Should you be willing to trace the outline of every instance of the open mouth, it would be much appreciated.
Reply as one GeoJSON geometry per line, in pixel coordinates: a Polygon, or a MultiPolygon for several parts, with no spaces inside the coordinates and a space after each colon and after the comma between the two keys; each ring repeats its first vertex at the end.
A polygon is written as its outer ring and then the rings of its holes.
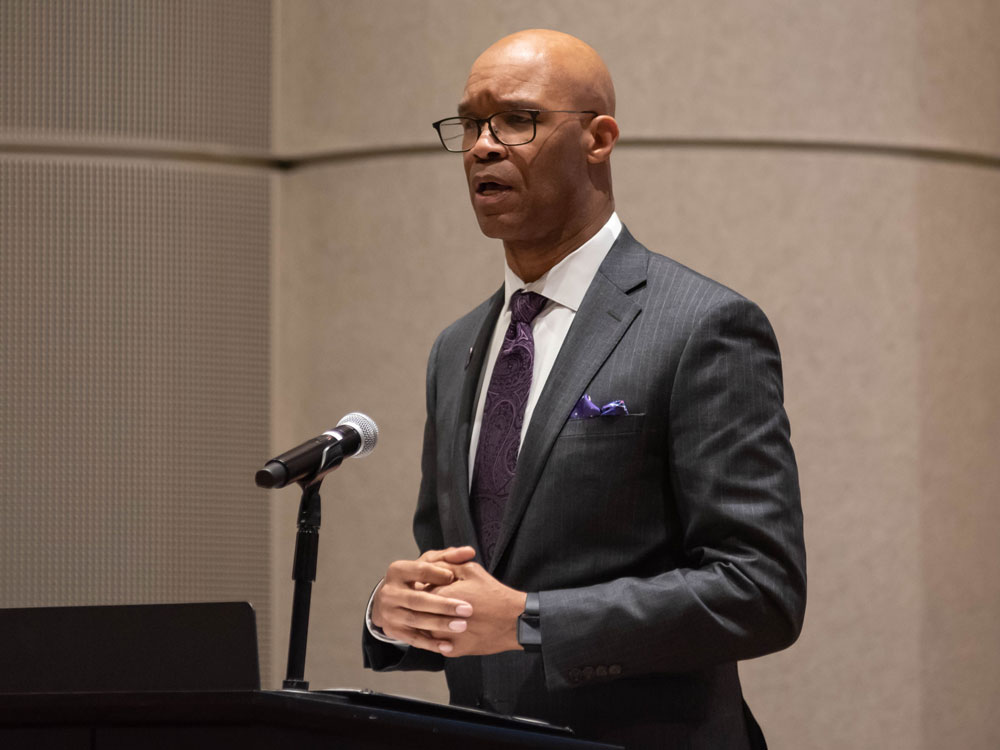
{"type": "Polygon", "coordinates": [[[486,181],[479,184],[476,188],[476,193],[482,195],[495,195],[510,190],[510,186],[495,182],[490,181],[486,181]]]}

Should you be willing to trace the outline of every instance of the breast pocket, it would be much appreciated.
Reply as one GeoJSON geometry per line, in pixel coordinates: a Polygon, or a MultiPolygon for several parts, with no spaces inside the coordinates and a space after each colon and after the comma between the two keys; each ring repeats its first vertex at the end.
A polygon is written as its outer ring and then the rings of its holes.
{"type": "Polygon", "coordinates": [[[584,419],[572,419],[568,421],[560,433],[559,438],[576,438],[622,436],[642,432],[646,414],[629,414],[625,415],[596,417],[584,419]]]}

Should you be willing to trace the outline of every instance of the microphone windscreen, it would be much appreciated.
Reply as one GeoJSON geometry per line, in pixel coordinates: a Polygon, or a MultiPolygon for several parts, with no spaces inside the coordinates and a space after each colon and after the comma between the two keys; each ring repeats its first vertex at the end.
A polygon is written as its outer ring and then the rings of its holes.
{"type": "Polygon", "coordinates": [[[378,428],[374,420],[363,413],[353,412],[344,416],[340,421],[337,426],[350,426],[358,433],[361,438],[360,446],[354,456],[358,457],[362,457],[367,455],[373,451],[376,445],[378,437],[378,428]]]}

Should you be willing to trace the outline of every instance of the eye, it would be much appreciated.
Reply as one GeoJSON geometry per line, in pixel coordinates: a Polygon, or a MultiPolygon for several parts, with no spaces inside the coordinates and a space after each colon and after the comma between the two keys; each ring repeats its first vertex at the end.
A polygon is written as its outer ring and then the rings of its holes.
{"type": "Polygon", "coordinates": [[[511,126],[519,126],[529,124],[531,123],[532,119],[531,113],[526,111],[513,111],[506,113],[501,117],[504,123],[511,126]]]}

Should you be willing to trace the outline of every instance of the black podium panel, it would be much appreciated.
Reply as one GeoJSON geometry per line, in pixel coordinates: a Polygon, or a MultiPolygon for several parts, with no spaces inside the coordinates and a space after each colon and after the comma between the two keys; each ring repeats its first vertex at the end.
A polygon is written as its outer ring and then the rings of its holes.
{"type": "Polygon", "coordinates": [[[255,617],[252,607],[246,602],[92,606],[0,609],[0,693],[91,693],[188,690],[214,691],[253,690],[260,687],[255,617]]]}
{"type": "Polygon", "coordinates": [[[223,748],[242,750],[273,750],[284,747],[299,750],[434,748],[449,750],[525,748],[576,750],[610,750],[611,746],[578,740],[566,732],[524,721],[437,706],[425,714],[421,702],[397,698],[396,708],[365,704],[364,694],[349,695],[276,691],[251,691],[243,692],[211,692],[34,694],[0,695],[0,747],[22,750],[205,750],[223,748]]]}

